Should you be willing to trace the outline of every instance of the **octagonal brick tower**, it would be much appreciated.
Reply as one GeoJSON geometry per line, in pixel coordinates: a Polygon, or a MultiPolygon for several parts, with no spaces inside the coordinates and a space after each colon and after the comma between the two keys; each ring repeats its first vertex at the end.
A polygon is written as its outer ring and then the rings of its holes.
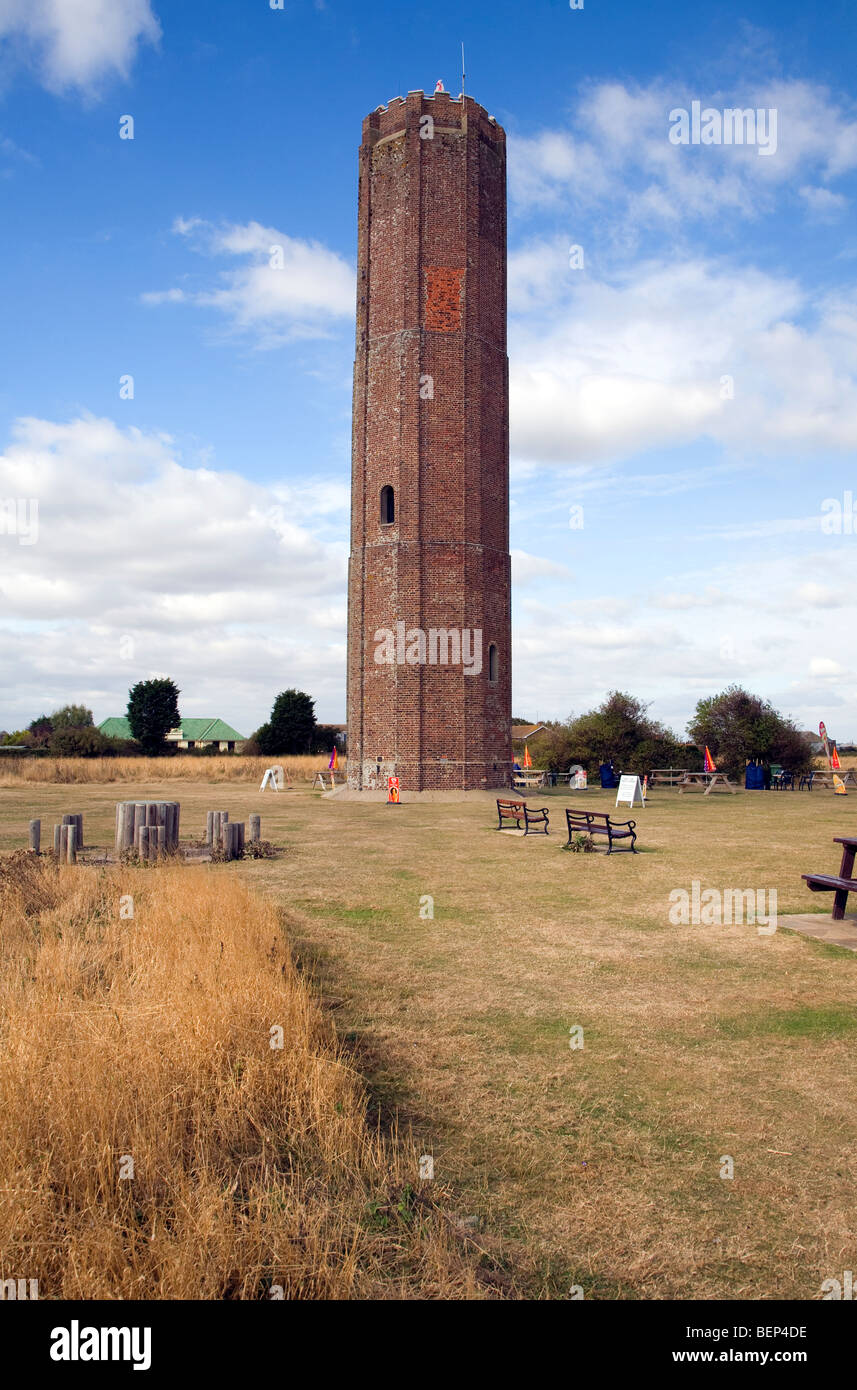
{"type": "Polygon", "coordinates": [[[388,773],[398,774],[402,791],[465,790],[507,786],[510,779],[511,629],[508,524],[508,365],[506,351],[506,195],[504,130],[472,98],[412,92],[371,113],[363,123],[359,178],[357,322],[353,407],[352,504],[348,642],[348,782],[355,790],[385,784],[388,773]]]}

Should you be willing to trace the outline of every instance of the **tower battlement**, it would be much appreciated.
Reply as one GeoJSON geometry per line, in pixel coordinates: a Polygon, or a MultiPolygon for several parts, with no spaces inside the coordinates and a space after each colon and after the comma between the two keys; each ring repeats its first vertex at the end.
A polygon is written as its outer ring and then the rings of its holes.
{"type": "Polygon", "coordinates": [[[369,144],[419,125],[421,115],[431,115],[435,122],[457,131],[474,127],[485,138],[505,147],[505,131],[485,109],[469,95],[454,97],[449,92],[427,94],[421,90],[408,93],[406,97],[395,97],[366,116],[363,123],[363,142],[369,144]]]}

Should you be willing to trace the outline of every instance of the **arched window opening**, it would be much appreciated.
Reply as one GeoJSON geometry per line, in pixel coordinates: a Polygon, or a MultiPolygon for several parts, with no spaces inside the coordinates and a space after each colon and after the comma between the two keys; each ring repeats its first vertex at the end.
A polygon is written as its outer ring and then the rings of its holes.
{"type": "Polygon", "coordinates": [[[380,496],[380,520],[382,525],[389,525],[394,523],[395,519],[395,501],[394,490],[392,486],[387,485],[382,488],[380,496]]]}
{"type": "Polygon", "coordinates": [[[498,652],[495,644],[490,644],[488,652],[488,668],[489,682],[496,683],[498,679],[499,664],[498,659],[498,652]]]}

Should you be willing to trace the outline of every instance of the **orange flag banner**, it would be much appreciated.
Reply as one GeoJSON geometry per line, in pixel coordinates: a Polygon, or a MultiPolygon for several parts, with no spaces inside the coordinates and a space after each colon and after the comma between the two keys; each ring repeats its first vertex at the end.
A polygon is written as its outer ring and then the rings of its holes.
{"type": "Polygon", "coordinates": [[[709,772],[715,772],[717,769],[709,749],[706,744],[704,755],[704,771],[709,772]]]}
{"type": "Polygon", "coordinates": [[[831,769],[837,770],[841,770],[841,762],[839,757],[837,748],[834,746],[831,751],[830,764],[831,769]]]}
{"type": "Polygon", "coordinates": [[[532,761],[528,747],[526,744],[522,764],[523,768],[528,768],[532,767],[532,761]]]}

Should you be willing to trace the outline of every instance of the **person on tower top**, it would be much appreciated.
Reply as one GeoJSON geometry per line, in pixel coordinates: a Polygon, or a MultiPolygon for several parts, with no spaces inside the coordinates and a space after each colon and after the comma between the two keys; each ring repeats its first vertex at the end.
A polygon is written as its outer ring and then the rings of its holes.
{"type": "Polygon", "coordinates": [[[443,84],[442,79],[438,79],[435,89],[435,93],[442,93],[446,91],[443,84]]]}

